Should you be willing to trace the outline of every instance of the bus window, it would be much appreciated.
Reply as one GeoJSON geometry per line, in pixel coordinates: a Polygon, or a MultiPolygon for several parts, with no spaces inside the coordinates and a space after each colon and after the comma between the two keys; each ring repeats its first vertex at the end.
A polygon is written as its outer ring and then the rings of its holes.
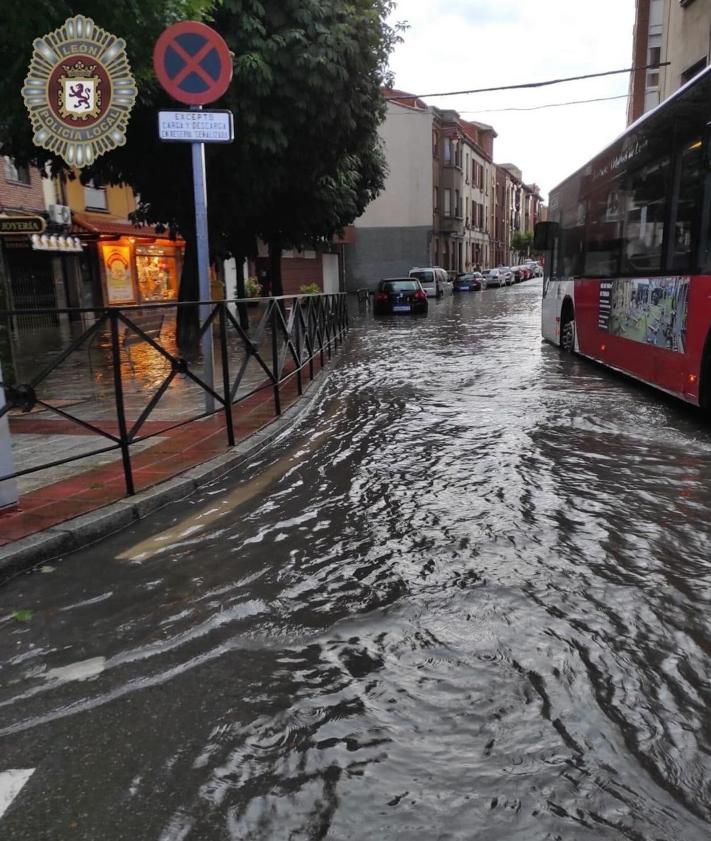
{"type": "Polygon", "coordinates": [[[700,206],[701,190],[703,185],[702,146],[699,141],[688,146],[682,154],[680,164],[678,204],[671,245],[671,270],[680,273],[690,273],[693,269],[693,250],[694,220],[700,206]]]}
{"type": "Polygon", "coordinates": [[[583,203],[578,203],[572,206],[563,208],[561,212],[561,218],[559,256],[556,262],[556,274],[560,277],[566,277],[581,276],[583,264],[582,258],[585,226],[585,209],[583,203]]]}
{"type": "Polygon", "coordinates": [[[622,223],[624,216],[624,194],[621,187],[621,178],[604,185],[588,197],[588,222],[586,234],[585,275],[595,277],[613,277],[619,274],[622,245],[622,223]]]}
{"type": "Polygon", "coordinates": [[[622,274],[634,275],[642,273],[659,272],[662,268],[662,263],[667,192],[670,157],[666,156],[651,164],[629,172],[626,179],[626,211],[624,223],[622,258],[622,274]]]}

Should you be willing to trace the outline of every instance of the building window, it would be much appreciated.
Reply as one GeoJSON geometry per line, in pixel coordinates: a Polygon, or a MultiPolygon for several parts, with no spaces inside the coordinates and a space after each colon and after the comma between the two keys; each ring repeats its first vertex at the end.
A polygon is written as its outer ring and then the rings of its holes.
{"type": "Polygon", "coordinates": [[[455,194],[455,214],[457,218],[461,218],[463,214],[462,213],[462,207],[460,197],[460,191],[456,189],[455,194]]]}
{"type": "Polygon", "coordinates": [[[443,156],[444,164],[447,165],[451,164],[452,158],[452,153],[451,142],[450,138],[445,137],[443,140],[443,156]]]}
{"type": "Polygon", "coordinates": [[[681,75],[681,84],[684,85],[701,72],[705,68],[707,63],[706,58],[702,58],[684,71],[681,75]]]}
{"type": "Polygon", "coordinates": [[[446,188],[445,187],[444,194],[444,207],[443,209],[445,217],[451,217],[451,190],[446,188]]]}
{"type": "Polygon", "coordinates": [[[85,207],[89,210],[100,210],[105,211],[108,209],[106,192],[105,188],[96,186],[92,179],[84,186],[85,207]]]}
{"type": "Polygon", "coordinates": [[[437,158],[439,153],[438,142],[438,136],[436,132],[433,132],[433,157],[437,158]]]}
{"type": "Polygon", "coordinates": [[[438,196],[439,192],[437,187],[433,187],[433,207],[434,211],[438,211],[439,207],[438,200],[438,196]]]}
{"type": "Polygon", "coordinates": [[[27,185],[31,185],[31,174],[28,166],[16,163],[12,158],[6,156],[4,159],[5,167],[5,176],[7,180],[17,183],[27,185]]]}
{"type": "Polygon", "coordinates": [[[648,60],[648,64],[654,66],[658,66],[661,61],[661,46],[654,46],[649,48],[648,60]]]}

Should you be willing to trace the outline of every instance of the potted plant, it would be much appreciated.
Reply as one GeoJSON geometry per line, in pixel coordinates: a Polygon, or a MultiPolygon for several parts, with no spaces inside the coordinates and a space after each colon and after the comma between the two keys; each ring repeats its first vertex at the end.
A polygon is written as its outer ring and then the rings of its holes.
{"type": "Polygon", "coordinates": [[[302,285],[299,289],[299,294],[302,295],[321,294],[321,289],[317,283],[313,282],[308,284],[302,285]]]}

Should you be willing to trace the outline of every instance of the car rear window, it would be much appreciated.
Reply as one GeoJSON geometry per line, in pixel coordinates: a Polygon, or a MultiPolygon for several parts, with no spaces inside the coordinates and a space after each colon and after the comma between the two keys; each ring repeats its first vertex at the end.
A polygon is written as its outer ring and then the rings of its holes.
{"type": "Polygon", "coordinates": [[[433,283],[434,281],[433,272],[421,271],[423,272],[412,272],[411,277],[415,278],[423,283],[433,283]]]}
{"type": "Polygon", "coordinates": [[[414,281],[387,281],[382,284],[383,291],[394,292],[407,292],[416,291],[418,288],[418,284],[414,281]]]}

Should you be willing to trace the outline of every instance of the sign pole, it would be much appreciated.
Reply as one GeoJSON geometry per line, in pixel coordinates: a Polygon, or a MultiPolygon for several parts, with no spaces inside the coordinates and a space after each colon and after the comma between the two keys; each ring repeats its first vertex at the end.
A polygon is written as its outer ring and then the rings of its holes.
{"type": "MultiPolygon", "coordinates": [[[[205,151],[205,144],[200,142],[191,143],[192,151],[193,179],[194,190],[197,257],[200,301],[205,302],[211,299],[209,264],[209,251],[205,151]]],[[[203,363],[203,380],[210,388],[214,388],[214,356],[212,323],[201,337],[201,344],[203,363]]],[[[210,317],[210,306],[204,302],[200,307],[200,320],[201,326],[210,317]]],[[[205,412],[212,412],[216,409],[213,396],[206,391],[205,396],[205,412]]],[[[203,110],[201,105],[193,105],[190,110],[197,111],[203,110]]]]}
{"type": "MultiPolygon", "coordinates": [[[[214,112],[206,119],[201,118],[203,105],[215,102],[226,93],[233,76],[233,57],[226,42],[218,32],[200,21],[180,21],[168,27],[159,37],[154,47],[153,62],[156,75],[163,88],[176,100],[190,106],[191,119],[186,121],[180,113],[159,112],[158,119],[159,136],[165,140],[191,142],[192,150],[196,244],[200,299],[203,303],[199,308],[201,327],[210,317],[211,301],[205,154],[205,142],[231,142],[233,132],[232,115],[228,112],[214,112]]],[[[204,331],[201,340],[205,385],[214,390],[213,328],[211,323],[204,331]]],[[[206,392],[205,399],[206,413],[212,413],[216,409],[213,395],[206,392]]]]}

